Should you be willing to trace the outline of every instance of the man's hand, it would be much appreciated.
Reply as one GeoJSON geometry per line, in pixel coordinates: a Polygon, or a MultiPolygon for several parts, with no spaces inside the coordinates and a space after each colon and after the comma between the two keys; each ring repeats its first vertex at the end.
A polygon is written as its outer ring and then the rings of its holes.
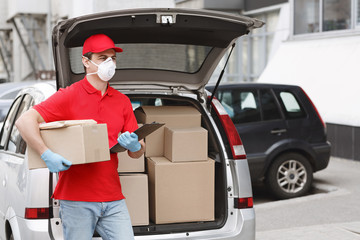
{"type": "Polygon", "coordinates": [[[139,143],[137,134],[133,133],[130,134],[127,130],[127,132],[123,133],[119,136],[117,140],[119,144],[123,147],[127,149],[131,152],[136,152],[140,150],[141,148],[141,144],[139,143]]]}
{"type": "Polygon", "coordinates": [[[53,152],[49,149],[47,149],[41,156],[42,160],[43,159],[47,166],[50,172],[56,173],[62,171],[68,170],[72,164],[73,163],[69,161],[60,155],[53,152]]]}

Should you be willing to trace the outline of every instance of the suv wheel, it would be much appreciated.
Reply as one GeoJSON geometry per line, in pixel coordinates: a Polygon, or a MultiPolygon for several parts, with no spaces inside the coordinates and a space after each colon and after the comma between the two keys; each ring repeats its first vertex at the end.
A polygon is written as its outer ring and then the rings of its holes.
{"type": "Polygon", "coordinates": [[[313,175],[312,168],[308,160],[303,156],[299,154],[295,153],[287,153],[278,157],[271,165],[268,171],[266,179],[266,184],[270,190],[277,198],[282,199],[292,198],[301,196],[308,192],[311,186],[313,175]]]}

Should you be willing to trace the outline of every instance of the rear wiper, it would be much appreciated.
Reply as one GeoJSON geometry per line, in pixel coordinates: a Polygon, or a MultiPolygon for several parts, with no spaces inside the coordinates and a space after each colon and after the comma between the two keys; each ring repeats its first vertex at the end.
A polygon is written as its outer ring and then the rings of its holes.
{"type": "Polygon", "coordinates": [[[233,43],[231,49],[224,66],[221,72],[214,88],[212,92],[212,94],[210,98],[207,103],[207,108],[209,108],[213,98],[214,98],[215,95],[218,87],[220,83],[224,73],[226,67],[228,63],[230,57],[235,46],[235,43],[233,43]]]}

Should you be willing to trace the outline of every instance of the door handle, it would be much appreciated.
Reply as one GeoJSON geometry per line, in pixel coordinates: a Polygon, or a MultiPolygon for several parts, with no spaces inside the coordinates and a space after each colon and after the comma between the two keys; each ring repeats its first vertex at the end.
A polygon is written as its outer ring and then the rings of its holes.
{"type": "Polygon", "coordinates": [[[285,129],[273,129],[272,131],[271,129],[271,134],[275,134],[280,135],[283,133],[286,133],[288,131],[285,129]]]}

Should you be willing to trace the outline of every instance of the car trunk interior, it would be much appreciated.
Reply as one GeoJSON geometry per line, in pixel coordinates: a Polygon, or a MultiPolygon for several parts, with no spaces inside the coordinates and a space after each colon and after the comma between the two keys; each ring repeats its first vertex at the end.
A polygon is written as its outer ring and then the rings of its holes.
{"type": "MultiPolygon", "coordinates": [[[[162,234],[180,232],[187,232],[211,229],[221,228],[225,222],[227,217],[227,201],[225,165],[224,162],[224,156],[222,152],[213,126],[205,113],[197,101],[189,98],[177,97],[169,97],[164,98],[164,95],[155,96],[143,95],[128,95],[132,102],[135,102],[141,106],[191,106],[197,109],[201,114],[201,127],[206,129],[208,132],[208,157],[215,160],[215,200],[214,211],[215,221],[188,222],[164,224],[156,224],[150,220],[149,225],[143,226],[135,226],[134,231],[135,235],[162,234]]],[[[147,165],[144,170],[147,172],[147,165]]]]}

